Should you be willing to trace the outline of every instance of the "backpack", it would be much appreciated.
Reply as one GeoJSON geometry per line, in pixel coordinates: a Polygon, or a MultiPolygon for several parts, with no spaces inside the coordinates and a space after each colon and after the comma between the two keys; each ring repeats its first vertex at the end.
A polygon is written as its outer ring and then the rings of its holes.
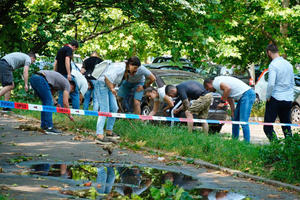
{"type": "Polygon", "coordinates": [[[94,69],[91,75],[93,78],[97,79],[101,78],[100,77],[108,66],[112,63],[111,62],[110,60],[105,60],[100,63],[96,64],[94,69]]]}

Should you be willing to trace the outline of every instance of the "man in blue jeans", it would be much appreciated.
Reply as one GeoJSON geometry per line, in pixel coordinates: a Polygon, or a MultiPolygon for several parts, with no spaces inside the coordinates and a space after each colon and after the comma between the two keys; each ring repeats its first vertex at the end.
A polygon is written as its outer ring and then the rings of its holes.
{"type": "MultiPolygon", "coordinates": [[[[69,104],[68,101],[69,97],[69,93],[73,91],[75,86],[75,81],[69,81],[63,76],[59,73],[54,71],[48,70],[42,70],[34,74],[30,79],[30,83],[32,87],[41,100],[43,105],[48,106],[58,105],[56,101],[52,95],[56,91],[62,91],[63,95],[63,103],[65,108],[69,108],[69,104]]],[[[41,128],[48,134],[57,134],[62,133],[53,127],[52,116],[52,112],[46,112],[42,111],[41,114],[41,128]]],[[[69,113],[68,115],[71,120],[73,119],[69,113]]]]}
{"type": "MultiPolygon", "coordinates": [[[[272,61],[269,66],[269,76],[267,90],[266,98],[267,98],[265,114],[264,118],[264,122],[274,123],[278,115],[281,123],[291,123],[290,115],[292,106],[292,103],[294,99],[294,84],[295,86],[293,67],[289,62],[280,56],[277,46],[273,44],[268,45],[266,50],[268,56],[272,61]]],[[[264,126],[264,131],[266,135],[270,141],[277,140],[277,136],[272,126],[264,126]]],[[[292,135],[291,126],[281,126],[285,137],[292,135]]]]}
{"type": "Polygon", "coordinates": [[[90,57],[84,60],[83,65],[81,69],[81,73],[85,76],[89,83],[91,87],[89,88],[84,96],[83,108],[84,110],[88,110],[90,102],[91,97],[93,94],[93,109],[94,111],[98,111],[99,109],[99,105],[97,101],[96,102],[94,87],[96,80],[91,74],[93,73],[95,66],[103,61],[99,56],[100,55],[96,52],[93,52],[90,57]]]}
{"type": "MultiPolygon", "coordinates": [[[[141,113],[140,102],[142,99],[144,92],[144,88],[146,88],[150,86],[156,79],[154,75],[145,67],[144,66],[140,66],[137,71],[134,75],[128,74],[128,79],[124,80],[123,80],[118,92],[118,98],[121,103],[123,99],[127,100],[128,95],[131,94],[131,91],[134,90],[133,108],[133,112],[136,114],[140,114],[141,113]],[[145,83],[146,79],[148,79],[147,83],[145,83]]],[[[130,101],[129,104],[131,103],[130,101]]]]}
{"type": "MultiPolygon", "coordinates": [[[[68,79],[69,81],[73,80],[74,82],[74,77],[72,77],[71,73],[72,69],[71,65],[71,61],[73,54],[73,52],[77,50],[79,46],[77,41],[73,40],[68,44],[64,45],[57,53],[54,64],[54,71],[58,72],[68,79]]],[[[80,97],[79,92],[77,87],[76,86],[74,90],[70,95],[72,102],[72,107],[75,109],[79,109],[80,105],[80,97]]],[[[59,105],[63,106],[63,96],[62,92],[59,92],[59,97],[58,101],[59,105]]]]}
{"type": "MultiPolygon", "coordinates": [[[[222,96],[224,101],[228,101],[230,105],[231,109],[231,115],[233,121],[239,121],[248,122],[252,108],[254,102],[256,97],[254,90],[252,89],[246,84],[242,81],[236,78],[228,76],[219,76],[212,79],[207,79],[204,81],[204,85],[207,90],[213,92],[219,92],[222,96]],[[235,109],[234,100],[238,102],[235,109]]],[[[241,125],[243,130],[244,140],[249,143],[250,141],[250,131],[248,123],[247,125],[241,125]]],[[[232,124],[232,136],[235,140],[239,138],[239,124],[232,124]]],[[[225,103],[220,103],[217,107],[223,107],[225,103]]]]}

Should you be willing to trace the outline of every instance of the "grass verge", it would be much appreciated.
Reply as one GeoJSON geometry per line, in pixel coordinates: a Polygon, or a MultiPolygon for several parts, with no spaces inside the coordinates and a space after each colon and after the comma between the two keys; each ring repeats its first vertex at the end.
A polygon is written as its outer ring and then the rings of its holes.
{"type": "MultiPolygon", "coordinates": [[[[174,152],[178,155],[197,159],[201,159],[215,164],[249,173],[255,175],[261,176],[293,184],[300,185],[300,138],[297,133],[293,138],[276,142],[269,145],[261,145],[247,144],[241,141],[232,140],[220,135],[208,135],[198,132],[188,133],[186,128],[178,126],[172,128],[165,125],[158,125],[146,124],[140,121],[135,121],[131,120],[131,123],[125,120],[117,120],[113,130],[122,136],[123,145],[132,146],[138,146],[141,144],[147,147],[170,152],[174,152]]],[[[79,129],[81,134],[95,132],[97,117],[87,117],[75,116],[75,122],[71,122],[64,114],[54,114],[53,117],[56,127],[78,132],[79,129]]],[[[21,110],[14,110],[15,114],[28,115],[32,117],[39,118],[41,113],[21,110]]]]}

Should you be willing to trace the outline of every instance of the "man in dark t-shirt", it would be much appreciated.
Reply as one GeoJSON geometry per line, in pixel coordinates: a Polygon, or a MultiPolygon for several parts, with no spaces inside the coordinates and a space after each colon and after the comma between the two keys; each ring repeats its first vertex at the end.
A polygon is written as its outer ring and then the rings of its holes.
{"type": "MultiPolygon", "coordinates": [[[[177,109],[174,110],[174,114],[176,114],[180,112],[180,111],[184,111],[187,118],[189,119],[193,119],[193,113],[198,115],[201,119],[203,118],[207,118],[210,105],[212,101],[212,95],[206,90],[205,89],[203,85],[196,81],[189,80],[191,81],[186,81],[176,86],[171,85],[167,85],[165,89],[166,95],[167,95],[173,98],[177,97],[182,101],[182,105],[177,109]],[[195,100],[191,106],[190,107],[190,102],[191,100],[195,100]]],[[[193,127],[193,122],[191,121],[192,122],[188,122],[188,128],[190,132],[192,131],[193,127]]],[[[208,124],[206,123],[202,123],[203,129],[206,132],[208,132],[208,124]]]]}
{"type": "MultiPolygon", "coordinates": [[[[77,41],[73,40],[68,44],[58,50],[55,60],[54,65],[54,71],[57,71],[70,81],[75,80],[71,75],[71,69],[72,71],[71,65],[71,61],[73,54],[73,52],[77,50],[79,45],[77,41]]],[[[74,92],[70,93],[70,95],[72,102],[72,107],[75,109],[79,109],[79,102],[80,97],[78,89],[76,86],[74,92]]],[[[62,106],[63,106],[63,93],[60,91],[59,93],[58,104],[62,106]]]]}
{"type": "MultiPolygon", "coordinates": [[[[95,96],[94,93],[94,83],[96,79],[90,75],[93,73],[95,66],[103,61],[99,56],[97,52],[96,51],[92,53],[90,57],[84,60],[83,65],[81,69],[81,73],[85,76],[91,86],[85,94],[84,98],[83,107],[84,110],[88,110],[90,101],[91,95],[95,96]]],[[[93,98],[93,110],[98,111],[99,109],[98,102],[97,104],[96,98],[93,98]]]]}

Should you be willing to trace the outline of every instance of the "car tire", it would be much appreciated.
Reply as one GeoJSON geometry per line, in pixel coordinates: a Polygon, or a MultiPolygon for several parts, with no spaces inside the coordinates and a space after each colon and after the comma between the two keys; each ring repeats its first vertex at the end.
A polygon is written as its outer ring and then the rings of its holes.
{"type": "Polygon", "coordinates": [[[152,110],[150,107],[151,106],[145,105],[143,107],[142,105],[141,114],[144,115],[149,115],[152,110]]]}
{"type": "Polygon", "coordinates": [[[217,125],[209,126],[209,133],[216,134],[216,133],[220,133],[221,129],[223,125],[224,124],[219,124],[221,125],[217,125]]]}
{"type": "Polygon", "coordinates": [[[291,110],[291,122],[294,124],[299,124],[300,122],[300,109],[299,105],[293,105],[293,106],[291,110]]]}

